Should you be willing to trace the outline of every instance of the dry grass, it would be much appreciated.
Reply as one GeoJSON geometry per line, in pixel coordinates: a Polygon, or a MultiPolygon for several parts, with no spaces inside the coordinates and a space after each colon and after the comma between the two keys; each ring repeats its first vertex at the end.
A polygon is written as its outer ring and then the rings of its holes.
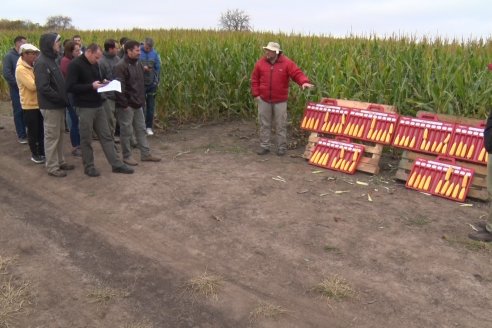
{"type": "Polygon", "coordinates": [[[17,280],[13,275],[8,272],[8,268],[15,262],[15,258],[3,257],[0,256],[0,328],[6,328],[11,327],[11,322],[14,317],[23,313],[26,311],[26,306],[30,304],[32,299],[31,288],[31,283],[28,281],[17,280]]]}
{"type": "Polygon", "coordinates": [[[324,279],[323,281],[312,288],[312,291],[319,293],[323,297],[330,299],[336,300],[340,300],[348,298],[356,295],[356,293],[348,283],[343,279],[339,277],[335,276],[335,277],[324,279]]]}
{"type": "Polygon", "coordinates": [[[445,235],[441,238],[445,240],[452,245],[458,245],[463,247],[471,251],[475,251],[476,252],[480,251],[491,252],[492,250],[492,246],[491,244],[479,241],[472,240],[470,239],[466,239],[451,237],[445,235]]]}
{"type": "Polygon", "coordinates": [[[261,302],[250,314],[250,321],[254,321],[258,320],[262,318],[267,318],[278,319],[278,317],[287,313],[287,310],[286,310],[280,306],[274,305],[269,303],[265,303],[261,302]]]}
{"type": "Polygon", "coordinates": [[[130,294],[124,290],[116,289],[109,287],[94,287],[87,295],[91,303],[95,303],[99,305],[104,305],[108,303],[117,299],[123,298],[128,296],[130,294]]]}
{"type": "Polygon", "coordinates": [[[218,298],[218,292],[221,286],[222,286],[223,278],[219,276],[209,274],[205,271],[204,273],[196,277],[189,280],[184,286],[186,291],[190,293],[194,297],[200,295],[217,300],[218,298]]]}

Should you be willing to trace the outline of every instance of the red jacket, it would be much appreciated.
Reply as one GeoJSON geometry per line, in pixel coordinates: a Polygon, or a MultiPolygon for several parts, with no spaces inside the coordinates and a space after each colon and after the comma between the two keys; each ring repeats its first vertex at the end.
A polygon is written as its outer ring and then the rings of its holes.
{"type": "Polygon", "coordinates": [[[305,83],[309,83],[309,79],[304,74],[297,66],[294,62],[284,55],[280,54],[276,62],[272,65],[265,57],[257,61],[254,68],[251,79],[251,86],[253,98],[254,97],[260,96],[263,101],[270,103],[277,103],[287,101],[288,97],[289,81],[291,79],[301,86],[305,83]]]}

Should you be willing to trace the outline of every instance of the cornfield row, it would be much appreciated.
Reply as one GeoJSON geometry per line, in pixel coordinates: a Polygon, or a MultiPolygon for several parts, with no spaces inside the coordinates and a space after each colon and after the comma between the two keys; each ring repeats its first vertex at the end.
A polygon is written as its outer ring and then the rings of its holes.
{"type": "MultiPolygon", "coordinates": [[[[490,40],[470,40],[466,42],[443,40],[417,40],[402,36],[389,37],[385,39],[354,37],[341,39],[324,37],[260,33],[251,33],[185,30],[154,30],[106,31],[88,31],[80,33],[85,44],[96,42],[102,45],[106,38],[118,38],[125,36],[138,40],[148,36],[153,37],[163,63],[160,86],[157,98],[158,116],[164,122],[174,121],[183,122],[255,117],[256,110],[250,94],[250,75],[255,62],[262,54],[261,46],[272,40],[280,42],[285,54],[294,60],[318,88],[302,92],[296,85],[291,88],[289,104],[291,116],[295,122],[300,119],[306,101],[317,101],[323,97],[339,98],[394,105],[405,115],[413,115],[419,110],[480,118],[484,118],[488,113],[488,105],[492,103],[492,73],[487,72],[486,65],[492,58],[492,45],[490,40]]],[[[13,38],[18,34],[24,35],[33,43],[37,45],[41,31],[3,31],[0,37],[0,58],[11,48],[13,38]]],[[[0,95],[8,94],[5,81],[0,78],[0,95]]],[[[76,31],[63,31],[62,37],[70,38],[76,31]]]]}

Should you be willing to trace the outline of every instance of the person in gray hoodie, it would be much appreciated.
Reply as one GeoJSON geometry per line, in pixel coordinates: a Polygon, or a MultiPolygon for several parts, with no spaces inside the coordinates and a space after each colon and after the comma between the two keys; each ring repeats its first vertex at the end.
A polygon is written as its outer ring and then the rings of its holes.
{"type": "Polygon", "coordinates": [[[39,107],[44,120],[44,141],[47,171],[50,176],[59,177],[66,177],[66,170],[73,170],[75,166],[65,162],[63,151],[64,122],[64,118],[65,109],[68,104],[68,98],[65,89],[65,81],[59,66],[55,61],[60,51],[61,37],[56,33],[48,33],[41,35],[39,43],[41,54],[34,64],[35,84],[36,84],[39,107]]]}

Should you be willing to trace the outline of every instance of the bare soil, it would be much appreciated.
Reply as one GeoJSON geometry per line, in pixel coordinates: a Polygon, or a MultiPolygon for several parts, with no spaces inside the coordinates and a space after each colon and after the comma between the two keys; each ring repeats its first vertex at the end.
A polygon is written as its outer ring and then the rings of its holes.
{"type": "Polygon", "coordinates": [[[287,156],[279,157],[274,154],[259,156],[254,153],[258,140],[255,122],[234,122],[211,125],[192,125],[161,131],[149,139],[154,153],[163,157],[161,163],[139,163],[133,175],[113,174],[98,143],[94,142],[96,162],[102,176],[92,179],[84,175],[81,160],[70,156],[69,138],[66,133],[66,159],[77,167],[62,179],[48,176],[43,166],[31,162],[28,146],[17,143],[8,103],[1,103],[0,121],[5,127],[0,133],[0,255],[17,259],[9,269],[13,284],[28,280],[30,292],[22,310],[9,318],[10,327],[34,328],[101,327],[392,327],[492,327],[492,248],[486,244],[469,242],[466,237],[472,230],[469,224],[479,221],[488,211],[485,203],[468,201],[468,206],[409,190],[392,179],[399,159],[386,152],[381,165],[381,175],[374,176],[358,172],[352,176],[313,167],[301,158],[302,148],[289,150],[287,156]],[[353,292],[344,298],[326,299],[314,288],[325,279],[343,280],[353,292]],[[218,277],[220,282],[216,296],[206,297],[188,288],[190,280],[206,274],[218,277]],[[267,312],[265,304],[278,311],[267,312]]]}

